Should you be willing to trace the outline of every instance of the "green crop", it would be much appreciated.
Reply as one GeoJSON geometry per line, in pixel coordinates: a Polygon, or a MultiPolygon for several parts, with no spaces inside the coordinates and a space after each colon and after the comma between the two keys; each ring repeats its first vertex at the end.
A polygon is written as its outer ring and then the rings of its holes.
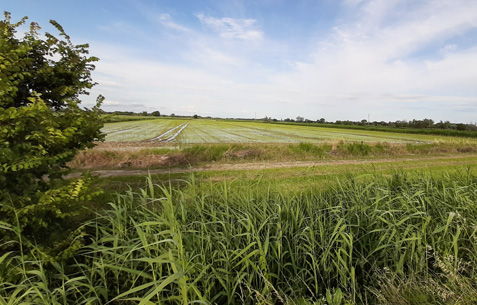
{"type": "MultiPolygon", "coordinates": [[[[433,143],[437,141],[448,142],[462,142],[475,143],[475,139],[468,139],[441,135],[404,133],[369,130],[360,130],[325,127],[277,124],[270,124],[254,122],[231,120],[219,120],[207,119],[193,120],[162,118],[147,120],[111,123],[106,123],[103,132],[107,134],[106,141],[128,142],[151,140],[176,127],[185,122],[189,123],[173,140],[167,143],[193,144],[210,143],[321,143],[342,141],[347,142],[359,142],[374,143],[378,142],[399,143],[433,143]]],[[[157,137],[154,142],[162,142],[157,137]]]]}

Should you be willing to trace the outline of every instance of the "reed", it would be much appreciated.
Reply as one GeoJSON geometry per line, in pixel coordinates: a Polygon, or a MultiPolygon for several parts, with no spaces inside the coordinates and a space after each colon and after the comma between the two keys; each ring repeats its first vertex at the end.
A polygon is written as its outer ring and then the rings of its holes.
{"type": "MultiPolygon", "coordinates": [[[[323,192],[321,185],[302,192],[288,192],[267,180],[250,182],[238,180],[217,183],[197,181],[192,175],[186,182],[187,187],[179,189],[154,185],[150,180],[147,188],[117,196],[109,211],[84,224],[85,243],[70,260],[48,263],[35,246],[27,245],[18,235],[19,250],[0,255],[0,304],[329,304],[417,304],[422,301],[431,304],[473,304],[477,298],[477,204],[477,177],[469,170],[456,174],[411,176],[399,171],[391,176],[369,175],[339,180],[323,192]]],[[[14,226],[1,223],[3,230],[15,230],[14,226]]]]}

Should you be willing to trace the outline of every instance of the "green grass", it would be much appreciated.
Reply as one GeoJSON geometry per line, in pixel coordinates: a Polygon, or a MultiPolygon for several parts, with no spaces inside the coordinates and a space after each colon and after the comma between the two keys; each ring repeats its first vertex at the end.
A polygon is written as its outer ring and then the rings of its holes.
{"type": "Polygon", "coordinates": [[[380,160],[388,158],[429,158],[439,156],[448,155],[454,158],[477,153],[477,145],[471,144],[445,142],[426,144],[413,144],[365,143],[341,142],[330,144],[318,144],[301,142],[290,144],[279,143],[267,144],[258,143],[204,144],[191,144],[176,146],[166,146],[150,147],[146,146],[134,147],[105,143],[94,149],[81,152],[69,164],[72,168],[79,169],[148,169],[178,167],[201,166],[235,163],[233,164],[258,162],[273,162],[312,161],[316,162],[354,160],[380,160]]]}
{"type": "Polygon", "coordinates": [[[427,128],[396,127],[382,126],[371,126],[349,125],[332,124],[310,123],[284,122],[272,122],[272,124],[276,124],[306,126],[323,127],[328,128],[328,127],[344,129],[364,130],[373,131],[378,131],[396,133],[418,134],[431,135],[445,136],[456,137],[462,137],[477,138],[477,131],[459,130],[449,129],[427,128]]]}
{"type": "MultiPolygon", "coordinates": [[[[366,163],[328,163],[322,164],[318,161],[315,165],[302,167],[298,164],[292,167],[278,168],[251,169],[233,170],[220,170],[200,171],[194,173],[196,180],[214,182],[227,180],[228,181],[238,180],[251,182],[259,180],[268,181],[275,184],[280,184],[281,188],[288,191],[297,191],[308,189],[311,185],[325,189],[335,183],[339,179],[344,179],[357,176],[374,174],[389,175],[396,171],[402,171],[412,175],[419,176],[424,172],[437,177],[443,172],[455,173],[465,168],[475,168],[477,164],[477,156],[464,156],[457,158],[450,158],[446,156],[438,157],[428,160],[417,157],[409,158],[405,156],[392,161],[375,159],[362,160],[366,163]]],[[[123,193],[129,190],[136,190],[145,186],[143,175],[115,176],[104,178],[99,178],[95,185],[104,190],[104,194],[97,199],[100,203],[96,207],[103,207],[108,202],[114,200],[116,192],[123,193]]],[[[183,181],[187,180],[189,173],[165,173],[151,175],[153,182],[159,185],[167,185],[171,183],[176,186],[184,185],[183,181]]]]}
{"type": "Polygon", "coordinates": [[[161,118],[152,120],[114,123],[107,123],[103,131],[107,134],[106,141],[117,141],[121,142],[146,140],[151,139],[175,127],[184,122],[189,122],[188,126],[179,134],[173,143],[188,144],[211,143],[319,143],[344,141],[345,142],[356,142],[373,143],[378,142],[401,143],[423,143],[440,141],[445,142],[463,142],[476,143],[474,139],[465,139],[456,137],[403,133],[394,133],[371,130],[362,130],[296,125],[274,124],[228,120],[218,120],[206,119],[192,120],[161,118]]]}
{"type": "MultiPolygon", "coordinates": [[[[378,172],[339,179],[325,188],[315,181],[298,191],[285,189],[282,183],[268,179],[234,179],[217,182],[189,177],[180,188],[155,186],[150,180],[144,189],[118,196],[107,213],[99,215],[79,229],[71,242],[79,242],[70,259],[53,261],[46,259],[36,246],[21,241],[22,248],[0,255],[0,304],[189,304],[195,302],[209,304],[422,304],[473,304],[477,297],[477,245],[476,234],[477,212],[477,177],[472,169],[438,174],[394,172],[382,174],[378,172]]],[[[1,223],[3,229],[12,230],[16,228],[1,223]]]]}
{"type": "Polygon", "coordinates": [[[106,114],[108,115],[103,115],[103,116],[107,123],[121,122],[134,121],[145,120],[149,120],[157,118],[157,117],[152,116],[132,115],[124,115],[106,114]]]}

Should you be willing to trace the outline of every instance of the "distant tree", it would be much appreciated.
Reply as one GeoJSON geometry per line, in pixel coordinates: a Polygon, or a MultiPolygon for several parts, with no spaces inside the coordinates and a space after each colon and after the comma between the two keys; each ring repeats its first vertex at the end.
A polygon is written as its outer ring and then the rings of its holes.
{"type": "Polygon", "coordinates": [[[170,117],[175,117],[175,115],[176,114],[172,113],[171,112],[170,117]]]}
{"type": "Polygon", "coordinates": [[[440,122],[435,124],[436,127],[440,129],[449,129],[451,128],[451,124],[450,121],[446,121],[444,122],[441,120],[440,122]]]}
{"type": "Polygon", "coordinates": [[[476,124],[472,124],[472,123],[470,124],[466,124],[467,126],[467,130],[472,131],[477,131],[477,126],[476,124]]]}
{"type": "Polygon", "coordinates": [[[147,116],[148,115],[147,111],[142,111],[144,112],[141,112],[142,117],[143,116],[147,116]]]}
{"type": "Polygon", "coordinates": [[[161,115],[159,111],[154,111],[150,114],[153,116],[155,116],[159,117],[161,115]]]}
{"type": "Polygon", "coordinates": [[[409,123],[405,120],[398,120],[394,123],[396,127],[409,127],[409,123]]]}
{"type": "Polygon", "coordinates": [[[321,118],[321,120],[320,118],[318,122],[322,124],[327,122],[326,121],[324,118],[323,118],[321,118]]]}
{"type": "Polygon", "coordinates": [[[431,119],[424,119],[423,122],[423,128],[429,128],[434,126],[434,121],[431,119]]]}
{"type": "Polygon", "coordinates": [[[298,116],[296,118],[296,122],[303,122],[304,121],[304,117],[298,116]]]}
{"type": "Polygon", "coordinates": [[[193,116],[194,119],[197,119],[198,117],[197,113],[196,115],[195,113],[193,116]]]}

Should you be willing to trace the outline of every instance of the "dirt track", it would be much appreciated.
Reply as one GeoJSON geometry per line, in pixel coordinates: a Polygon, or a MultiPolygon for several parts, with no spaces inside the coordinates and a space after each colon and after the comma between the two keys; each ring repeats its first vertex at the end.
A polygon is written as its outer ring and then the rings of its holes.
{"type": "MultiPolygon", "coordinates": [[[[274,162],[237,163],[229,164],[213,164],[204,166],[185,168],[153,169],[149,170],[145,169],[136,169],[126,170],[122,169],[104,170],[95,170],[90,172],[93,174],[102,177],[129,176],[141,175],[145,176],[149,174],[153,175],[157,174],[180,173],[189,173],[207,171],[249,170],[258,170],[284,168],[317,167],[325,166],[342,165],[376,164],[387,163],[391,163],[411,161],[427,161],[443,159],[448,160],[459,159],[473,157],[477,157],[477,154],[460,154],[458,155],[436,156],[423,156],[408,158],[392,158],[382,159],[362,160],[364,159],[355,160],[315,161],[274,162]]],[[[72,178],[80,176],[82,173],[72,173],[65,178],[72,178]]]]}

